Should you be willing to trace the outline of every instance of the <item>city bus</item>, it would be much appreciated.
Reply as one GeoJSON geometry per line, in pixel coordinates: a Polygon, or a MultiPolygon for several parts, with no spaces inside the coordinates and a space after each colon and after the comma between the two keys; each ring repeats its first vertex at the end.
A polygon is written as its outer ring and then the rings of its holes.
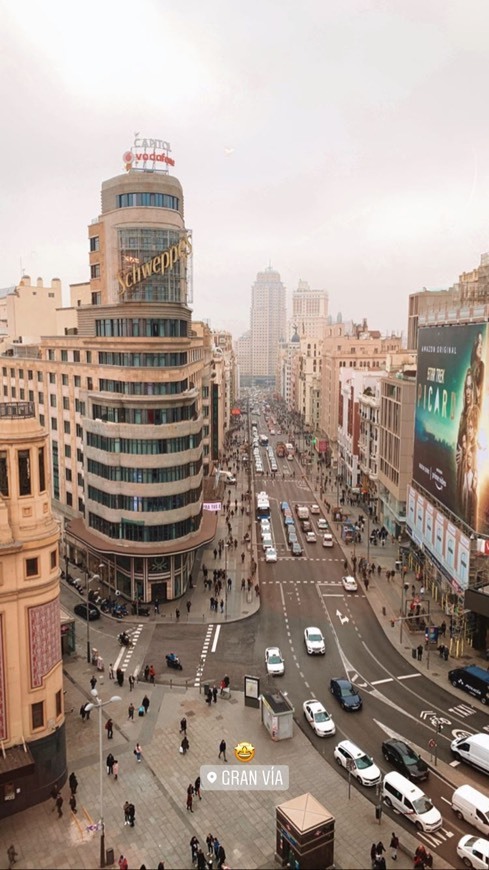
{"type": "Polygon", "coordinates": [[[262,491],[256,495],[257,502],[256,513],[256,520],[269,519],[271,515],[269,498],[266,492],[262,491]]]}

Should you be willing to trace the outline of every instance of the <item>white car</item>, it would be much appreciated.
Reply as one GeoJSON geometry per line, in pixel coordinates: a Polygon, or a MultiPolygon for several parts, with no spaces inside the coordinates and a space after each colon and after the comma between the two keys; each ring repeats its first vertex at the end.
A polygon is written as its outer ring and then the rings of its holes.
{"type": "Polygon", "coordinates": [[[325,655],[325,640],[319,628],[315,627],[307,627],[304,632],[304,638],[307,654],[312,655],[316,654],[325,655]]]}
{"type": "Polygon", "coordinates": [[[269,522],[265,521],[261,521],[261,534],[271,534],[271,525],[269,522]]]}
{"type": "Polygon", "coordinates": [[[369,786],[373,786],[380,782],[382,774],[378,766],[374,764],[373,759],[351,741],[347,740],[343,740],[334,748],[334,757],[338,764],[350,771],[362,785],[369,786]]]}
{"type": "Polygon", "coordinates": [[[265,659],[267,671],[268,674],[274,676],[284,674],[285,667],[284,662],[280,649],[277,647],[270,647],[265,650],[265,659]]]}
{"type": "Polygon", "coordinates": [[[305,536],[306,540],[306,542],[310,542],[315,543],[317,540],[316,534],[312,531],[308,531],[305,536]]]}
{"type": "Polygon", "coordinates": [[[319,505],[315,504],[312,504],[310,508],[310,513],[313,514],[320,514],[320,509],[319,505]]]}
{"type": "Polygon", "coordinates": [[[265,534],[263,535],[262,536],[262,545],[263,549],[265,549],[270,548],[274,546],[272,536],[269,534],[265,534]]]}
{"type": "Polygon", "coordinates": [[[329,532],[325,532],[323,536],[323,547],[332,547],[334,546],[334,542],[333,535],[329,532]]]}
{"type": "Polygon", "coordinates": [[[347,576],[343,576],[341,581],[344,589],[348,592],[354,592],[358,591],[358,585],[356,580],[353,576],[349,575],[347,576]]]}
{"type": "Polygon", "coordinates": [[[311,699],[304,702],[303,706],[304,716],[316,734],[321,737],[332,736],[335,734],[336,730],[335,724],[331,716],[321,702],[311,699]]]}
{"type": "Polygon", "coordinates": [[[465,835],[459,841],[457,847],[457,854],[462,860],[465,866],[485,870],[489,867],[489,840],[471,835],[465,835]]]}
{"type": "Polygon", "coordinates": [[[268,547],[265,552],[265,561],[268,562],[277,562],[277,550],[273,547],[268,547]]]}
{"type": "Polygon", "coordinates": [[[317,524],[318,530],[326,530],[329,528],[327,520],[323,518],[321,518],[317,520],[317,524]]]}

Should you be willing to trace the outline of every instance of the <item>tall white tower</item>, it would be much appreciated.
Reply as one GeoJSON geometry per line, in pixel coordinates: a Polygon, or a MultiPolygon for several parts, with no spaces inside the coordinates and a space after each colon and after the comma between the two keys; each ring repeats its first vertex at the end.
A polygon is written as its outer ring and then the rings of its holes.
{"type": "Polygon", "coordinates": [[[251,315],[251,362],[252,380],[254,384],[272,388],[275,386],[279,346],[280,341],[285,338],[286,330],[286,291],[279,274],[269,266],[265,271],[259,272],[252,288],[251,315]]]}

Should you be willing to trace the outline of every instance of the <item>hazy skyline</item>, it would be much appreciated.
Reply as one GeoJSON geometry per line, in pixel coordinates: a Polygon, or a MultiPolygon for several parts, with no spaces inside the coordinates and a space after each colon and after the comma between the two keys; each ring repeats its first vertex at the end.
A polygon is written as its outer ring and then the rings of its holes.
{"type": "Polygon", "coordinates": [[[488,5],[480,0],[393,0],[342,0],[235,2],[192,0],[178,7],[164,0],[86,2],[81,6],[54,1],[0,0],[2,15],[1,89],[4,124],[1,142],[1,287],[18,284],[23,271],[34,279],[60,277],[66,302],[69,284],[89,280],[87,226],[99,214],[101,181],[124,172],[122,153],[133,144],[134,132],[171,142],[175,174],[184,186],[186,226],[193,230],[194,317],[232,331],[234,339],[248,328],[251,288],[257,273],[270,265],[280,273],[290,298],[300,279],[329,293],[329,314],[359,321],[365,316],[372,329],[407,331],[407,295],[423,288],[447,287],[479,264],[481,253],[488,250],[489,122],[482,97],[489,72],[488,5]]]}

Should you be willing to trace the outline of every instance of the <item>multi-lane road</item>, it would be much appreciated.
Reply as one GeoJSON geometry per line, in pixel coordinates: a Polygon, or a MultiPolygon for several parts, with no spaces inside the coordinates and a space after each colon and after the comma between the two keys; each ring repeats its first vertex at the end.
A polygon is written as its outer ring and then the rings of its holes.
{"type": "MultiPolygon", "coordinates": [[[[215,683],[227,672],[235,688],[242,688],[244,674],[260,676],[262,692],[277,687],[287,692],[294,707],[297,724],[309,735],[312,746],[333,764],[333,750],[338,741],[348,737],[369,753],[383,771],[390,769],[382,757],[381,744],[386,737],[401,736],[428,757],[430,742],[436,741],[438,758],[452,762],[449,743],[457,733],[489,730],[487,714],[482,706],[437,685],[425,677],[394,649],[379,626],[362,585],[356,593],[346,593],[342,587],[343,554],[337,542],[333,548],[323,548],[319,532],[316,543],[307,543],[298,521],[296,525],[304,556],[293,558],[288,547],[279,502],[310,504],[314,501],[298,463],[279,459],[276,479],[257,480],[257,488],[267,490],[271,502],[273,535],[278,553],[277,563],[265,563],[257,531],[261,596],[261,610],[243,622],[219,625],[142,623],[135,651],[122,652],[116,647],[114,623],[103,619],[92,629],[93,645],[98,637],[101,648],[110,633],[114,659],[133,655],[126,664],[130,672],[153,659],[161,662],[164,653],[172,649],[185,662],[181,676],[190,681],[215,683]],[[302,703],[309,698],[318,698],[328,709],[337,724],[335,737],[317,738],[302,717],[302,703]],[[354,682],[363,697],[363,710],[346,714],[329,693],[330,677],[346,677],[354,682]],[[318,625],[326,638],[326,656],[311,657],[306,654],[303,629],[311,625],[318,625]],[[265,647],[279,645],[287,663],[284,677],[267,677],[264,658],[265,647]]],[[[424,788],[444,817],[443,827],[434,834],[418,834],[428,848],[452,866],[459,866],[455,845],[464,833],[477,833],[455,817],[449,805],[454,786],[433,771],[424,788]]],[[[467,767],[466,781],[487,792],[487,777],[467,767]]],[[[363,789],[368,800],[379,803],[374,789],[363,789]]],[[[396,817],[395,825],[403,824],[412,832],[410,824],[396,817]]],[[[263,449],[263,464],[266,469],[268,458],[263,449]]],[[[312,516],[312,525],[317,530],[317,516],[312,516]]]]}

